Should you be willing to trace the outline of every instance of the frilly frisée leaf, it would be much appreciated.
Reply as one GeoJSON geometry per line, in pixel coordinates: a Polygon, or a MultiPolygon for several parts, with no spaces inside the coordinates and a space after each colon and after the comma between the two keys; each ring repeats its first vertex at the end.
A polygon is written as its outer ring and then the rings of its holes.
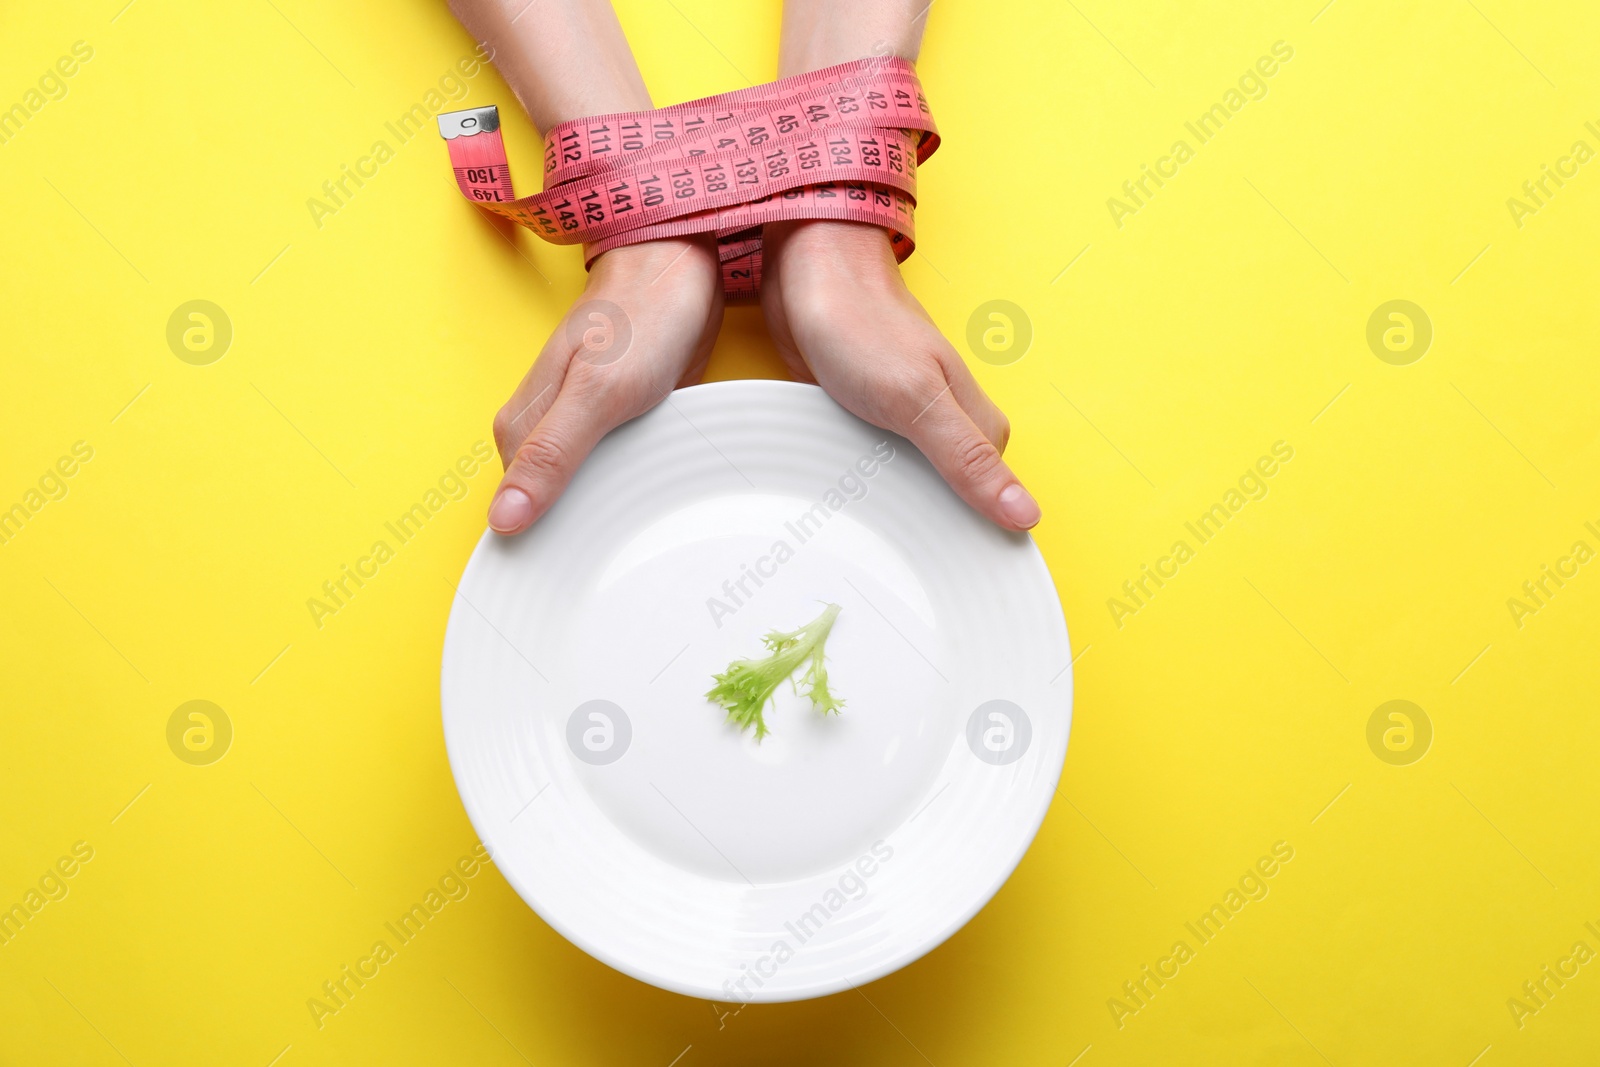
{"type": "Polygon", "coordinates": [[[791,632],[771,631],[762,639],[770,654],[762,658],[735,660],[724,673],[714,675],[715,685],[705,696],[726,709],[728,721],[738,723],[742,729],[754,726],[757,741],[769,733],[764,720],[764,709],[778,686],[803,664],[807,667],[795,690],[808,696],[814,707],[825,714],[838,712],[845,704],[830,692],[825,662],[824,644],[841,609],[839,605],[827,604],[824,611],[814,620],[791,632]]]}

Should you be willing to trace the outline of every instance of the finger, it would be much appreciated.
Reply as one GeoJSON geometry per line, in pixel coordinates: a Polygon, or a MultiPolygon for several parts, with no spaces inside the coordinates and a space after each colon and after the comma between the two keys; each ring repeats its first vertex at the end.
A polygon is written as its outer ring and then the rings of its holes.
{"type": "Polygon", "coordinates": [[[995,443],[979,429],[966,411],[947,390],[899,432],[914,442],[958,495],[982,515],[1006,529],[1028,530],[1038,523],[1041,513],[1038,505],[1003,460],[995,443]]]}
{"type": "Polygon", "coordinates": [[[567,487],[580,464],[608,431],[633,413],[619,410],[601,400],[594,385],[571,380],[584,373],[576,362],[543,418],[515,449],[488,511],[488,523],[495,532],[508,535],[521,532],[543,515],[567,487]]]}
{"type": "Polygon", "coordinates": [[[712,352],[718,339],[721,322],[721,307],[714,307],[707,319],[708,328],[702,332],[701,338],[697,343],[688,365],[673,388],[684,388],[700,382],[708,366],[712,352]]]}
{"type": "Polygon", "coordinates": [[[952,396],[984,436],[1003,454],[1009,439],[1010,428],[1008,419],[995,403],[988,397],[966,364],[953,349],[936,354],[951,390],[952,396]]]}
{"type": "Polygon", "coordinates": [[[493,424],[494,438],[504,466],[509,465],[516,450],[543,418],[555,401],[571,357],[570,346],[547,344],[509,399],[496,415],[493,424]]]}
{"type": "Polygon", "coordinates": [[[1009,420],[987,395],[972,374],[968,366],[939,330],[938,325],[920,302],[913,299],[912,305],[932,329],[937,341],[932,347],[932,355],[942,370],[951,394],[984,436],[989,439],[1000,453],[1004,452],[1009,439],[1009,420]]]}
{"type": "Polygon", "coordinates": [[[705,360],[698,360],[686,369],[672,389],[678,389],[685,388],[693,385],[700,384],[709,361],[705,360]]]}

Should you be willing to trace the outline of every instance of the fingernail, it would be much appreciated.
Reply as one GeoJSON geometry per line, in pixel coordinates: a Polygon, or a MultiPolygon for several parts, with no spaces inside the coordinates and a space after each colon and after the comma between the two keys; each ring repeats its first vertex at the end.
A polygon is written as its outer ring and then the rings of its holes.
{"type": "Polygon", "coordinates": [[[999,495],[998,500],[1001,512],[1008,520],[1021,529],[1030,529],[1040,521],[1041,511],[1033,497],[1017,482],[1005,487],[999,495]]]}
{"type": "Polygon", "coordinates": [[[534,511],[533,501],[526,492],[515,486],[509,486],[502,489],[494,499],[488,513],[488,525],[498,533],[515,533],[532,522],[534,511]]]}

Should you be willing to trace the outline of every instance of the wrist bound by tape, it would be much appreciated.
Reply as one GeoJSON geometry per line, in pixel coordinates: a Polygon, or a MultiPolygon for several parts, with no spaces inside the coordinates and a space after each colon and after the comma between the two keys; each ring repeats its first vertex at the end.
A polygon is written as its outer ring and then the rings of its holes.
{"type": "Polygon", "coordinates": [[[936,150],[939,138],[913,66],[897,58],[870,58],[729,93],[653,110],[585,118],[556,125],[544,137],[544,192],[518,199],[514,194],[496,106],[443,113],[437,117],[463,197],[523,225],[554,244],[584,244],[586,265],[611,248],[660,238],[716,233],[726,293],[731,297],[753,295],[760,285],[762,225],[784,220],[831,219],[870,223],[888,230],[897,261],[913,252],[916,167],[936,150]]]}

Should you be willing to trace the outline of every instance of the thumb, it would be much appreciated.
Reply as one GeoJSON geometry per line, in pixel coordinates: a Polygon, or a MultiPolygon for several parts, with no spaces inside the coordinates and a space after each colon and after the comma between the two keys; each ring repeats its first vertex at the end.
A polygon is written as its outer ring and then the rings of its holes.
{"type": "Polygon", "coordinates": [[[579,466],[603,436],[621,420],[611,418],[605,405],[571,386],[570,378],[544,415],[511,456],[504,475],[488,510],[488,524],[495,532],[505,535],[520,533],[542,516],[565,490],[579,466]]]}
{"type": "Polygon", "coordinates": [[[913,441],[957,494],[978,512],[1005,529],[1029,530],[1040,521],[1041,509],[1003,460],[995,443],[981,431],[947,390],[900,432],[913,441]]]}

